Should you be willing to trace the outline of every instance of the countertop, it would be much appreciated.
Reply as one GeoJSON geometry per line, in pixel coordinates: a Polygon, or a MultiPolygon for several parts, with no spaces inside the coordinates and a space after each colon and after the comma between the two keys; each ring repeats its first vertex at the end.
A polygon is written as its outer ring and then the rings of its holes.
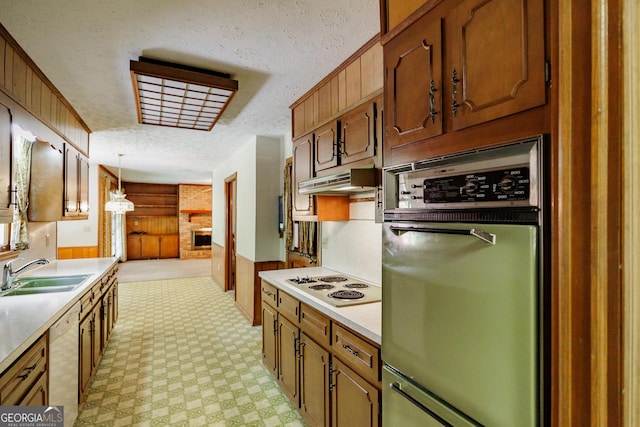
{"type": "Polygon", "coordinates": [[[118,262],[118,258],[107,257],[65,260],[57,260],[45,265],[31,268],[18,276],[20,278],[34,276],[59,276],[81,274],[92,274],[82,285],[70,292],[66,292],[0,297],[0,373],[10,366],[13,361],[17,358],[77,302],[84,293],[118,262]]]}
{"type": "MultiPolygon", "coordinates": [[[[259,276],[276,287],[295,297],[310,306],[376,343],[381,344],[381,314],[382,302],[377,302],[341,307],[336,307],[326,303],[300,290],[294,285],[287,284],[285,280],[297,277],[335,275],[344,273],[321,267],[302,268],[264,271],[259,272],[259,276]]],[[[371,283],[375,286],[380,284],[371,283]]]]}

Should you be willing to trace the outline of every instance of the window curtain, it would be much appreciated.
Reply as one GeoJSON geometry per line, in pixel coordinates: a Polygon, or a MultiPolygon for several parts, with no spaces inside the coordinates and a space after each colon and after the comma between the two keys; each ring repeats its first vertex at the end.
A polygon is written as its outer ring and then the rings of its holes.
{"type": "Polygon", "coordinates": [[[291,252],[296,252],[304,256],[313,257],[317,256],[317,222],[300,221],[296,223],[298,230],[298,241],[294,241],[294,222],[292,216],[293,193],[292,180],[292,164],[288,163],[284,170],[284,190],[283,203],[285,207],[284,212],[286,249],[291,252]]]}
{"type": "Polygon", "coordinates": [[[113,250],[114,256],[119,258],[121,262],[125,262],[127,260],[126,243],[126,214],[121,214],[111,213],[113,232],[112,236],[113,240],[113,250]]]}
{"type": "Polygon", "coordinates": [[[293,230],[292,207],[292,183],[291,179],[292,165],[290,162],[284,167],[284,178],[283,201],[283,205],[285,240],[285,246],[288,251],[294,251],[293,242],[293,230]]]}
{"type": "Polygon", "coordinates": [[[100,196],[99,217],[100,224],[99,243],[99,256],[104,257],[114,256],[112,241],[112,220],[111,213],[105,211],[104,209],[106,202],[110,200],[111,178],[107,175],[100,175],[100,181],[99,192],[100,196]]]}
{"type": "Polygon", "coordinates": [[[27,212],[29,204],[29,193],[31,162],[32,148],[35,141],[35,137],[27,132],[16,126],[13,128],[13,145],[16,171],[14,176],[16,185],[15,202],[11,234],[11,250],[25,250],[29,248],[29,238],[27,212]]]}

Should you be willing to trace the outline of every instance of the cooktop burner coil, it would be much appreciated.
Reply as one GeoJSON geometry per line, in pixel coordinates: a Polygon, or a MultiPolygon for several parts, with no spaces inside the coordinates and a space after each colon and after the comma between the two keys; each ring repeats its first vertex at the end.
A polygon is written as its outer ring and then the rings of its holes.
{"type": "Polygon", "coordinates": [[[310,286],[309,285],[309,289],[316,290],[325,290],[334,288],[336,286],[329,284],[319,284],[310,286]]]}
{"type": "Polygon", "coordinates": [[[349,283],[344,285],[345,288],[354,289],[361,289],[368,288],[369,286],[369,285],[362,283],[349,283]]]}
{"type": "Polygon", "coordinates": [[[362,292],[349,290],[340,290],[333,292],[328,295],[330,297],[338,299],[349,299],[347,300],[359,299],[364,298],[365,295],[362,292]]]}
{"type": "Polygon", "coordinates": [[[343,282],[348,280],[349,279],[343,276],[326,276],[322,277],[319,277],[315,279],[325,282],[331,283],[338,282],[343,282]]]}

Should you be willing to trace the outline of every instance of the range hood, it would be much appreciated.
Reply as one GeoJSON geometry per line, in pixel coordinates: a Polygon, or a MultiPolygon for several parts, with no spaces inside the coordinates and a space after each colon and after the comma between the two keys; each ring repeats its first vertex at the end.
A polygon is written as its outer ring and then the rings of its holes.
{"type": "Polygon", "coordinates": [[[304,194],[335,195],[371,191],[375,190],[377,185],[376,178],[376,168],[362,168],[360,169],[350,169],[344,170],[336,174],[309,179],[298,183],[298,194],[304,194]]]}

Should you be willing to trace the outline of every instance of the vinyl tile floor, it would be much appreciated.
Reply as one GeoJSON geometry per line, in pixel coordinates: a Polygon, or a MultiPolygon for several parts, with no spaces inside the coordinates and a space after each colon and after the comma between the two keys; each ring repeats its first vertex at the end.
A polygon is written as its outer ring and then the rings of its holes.
{"type": "Polygon", "coordinates": [[[304,426],[302,419],[271,376],[263,366],[261,356],[261,327],[251,327],[235,306],[232,297],[224,293],[210,277],[187,278],[119,283],[119,316],[111,338],[90,387],[86,401],[81,408],[74,426],[304,426]]]}

